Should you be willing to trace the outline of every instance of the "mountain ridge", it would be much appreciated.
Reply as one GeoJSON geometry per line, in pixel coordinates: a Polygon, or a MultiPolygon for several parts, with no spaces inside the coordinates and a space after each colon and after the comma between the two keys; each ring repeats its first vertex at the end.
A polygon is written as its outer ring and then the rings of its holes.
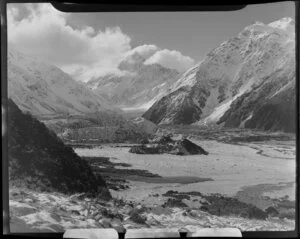
{"type": "Polygon", "coordinates": [[[112,74],[108,74],[102,77],[90,80],[87,84],[92,90],[98,94],[105,96],[108,101],[116,105],[126,111],[135,110],[146,111],[154,102],[160,98],[165,89],[176,80],[181,73],[174,69],[167,68],[159,64],[144,64],[149,57],[159,50],[158,48],[151,49],[143,54],[138,51],[133,49],[130,55],[129,52],[121,61],[118,66],[119,70],[125,73],[122,75],[112,74]]]}
{"type": "Polygon", "coordinates": [[[28,56],[24,54],[9,48],[8,51],[8,97],[12,98],[15,102],[23,111],[28,112],[36,116],[78,115],[94,112],[101,110],[114,110],[115,108],[107,103],[105,99],[99,95],[96,95],[83,84],[74,80],[67,74],[57,67],[40,61],[36,58],[28,56]]]}
{"type": "MultiPolygon", "coordinates": [[[[174,83],[166,92],[164,96],[153,104],[148,111],[143,114],[143,117],[157,124],[196,124],[200,125],[215,124],[234,125],[234,127],[247,127],[264,129],[287,130],[285,125],[293,122],[286,123],[280,120],[280,125],[264,127],[263,124],[246,123],[245,120],[250,120],[251,113],[254,108],[250,105],[260,103],[273,97],[275,93],[283,88],[288,84],[295,85],[295,62],[295,35],[293,31],[294,21],[290,18],[284,18],[269,24],[265,24],[257,22],[252,25],[246,27],[236,36],[222,43],[207,54],[207,56],[198,64],[183,74],[181,78],[174,83]],[[228,122],[233,119],[228,117],[223,117],[226,112],[230,110],[232,104],[250,92],[250,98],[253,97],[246,106],[237,107],[238,103],[235,103],[235,109],[241,111],[244,109],[244,113],[234,117],[237,122],[233,124],[228,122]]],[[[284,93],[280,95],[284,98],[284,93]]],[[[280,104],[276,104],[278,109],[280,104]]],[[[290,111],[290,116],[294,113],[290,111]]],[[[258,107],[255,112],[259,111],[258,107]]]]}

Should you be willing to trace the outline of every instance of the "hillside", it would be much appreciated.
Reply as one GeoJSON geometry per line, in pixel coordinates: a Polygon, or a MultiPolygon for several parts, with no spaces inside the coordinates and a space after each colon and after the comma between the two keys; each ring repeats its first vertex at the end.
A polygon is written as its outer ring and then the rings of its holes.
{"type": "Polygon", "coordinates": [[[42,117],[51,117],[73,115],[83,115],[81,114],[96,112],[102,110],[112,110],[115,108],[108,104],[104,98],[88,89],[84,84],[77,82],[57,67],[42,62],[36,58],[26,55],[9,48],[8,51],[8,95],[18,106],[23,111],[28,112],[35,116],[42,117]]]}
{"type": "Polygon", "coordinates": [[[74,152],[72,148],[65,145],[53,132],[49,131],[45,125],[34,118],[29,114],[24,114],[16,105],[12,100],[8,100],[8,145],[9,167],[9,180],[10,184],[30,188],[37,188],[46,191],[56,191],[66,193],[86,192],[92,195],[107,199],[111,198],[110,194],[103,179],[99,176],[95,176],[87,162],[82,159],[74,152]]]}
{"type": "Polygon", "coordinates": [[[295,21],[290,18],[284,18],[269,24],[258,22],[246,27],[236,36],[224,42],[209,52],[203,60],[187,72],[166,91],[161,99],[155,102],[143,117],[157,124],[195,124],[200,125],[219,124],[231,127],[243,127],[267,130],[280,130],[293,132],[295,128],[295,96],[290,94],[295,92],[295,21]]]}

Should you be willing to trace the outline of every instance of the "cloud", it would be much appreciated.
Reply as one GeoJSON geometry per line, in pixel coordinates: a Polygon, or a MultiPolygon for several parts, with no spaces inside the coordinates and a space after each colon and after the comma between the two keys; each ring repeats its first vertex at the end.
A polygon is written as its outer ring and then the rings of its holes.
{"type": "Polygon", "coordinates": [[[129,51],[124,54],[125,57],[128,57],[134,55],[135,53],[139,53],[138,54],[146,59],[153,55],[158,49],[159,48],[155,45],[145,45],[147,44],[136,47],[129,51]]]}
{"type": "Polygon", "coordinates": [[[144,64],[148,65],[153,64],[159,64],[167,68],[174,69],[180,72],[183,72],[187,70],[192,67],[195,63],[193,59],[187,56],[182,55],[179,51],[165,49],[163,50],[158,51],[144,62],[144,64]]]}
{"type": "Polygon", "coordinates": [[[131,49],[130,43],[131,38],[122,32],[119,27],[107,28],[103,31],[97,30],[90,26],[83,27],[79,29],[70,26],[67,22],[67,18],[69,14],[58,11],[49,4],[21,4],[27,8],[28,15],[19,20],[17,4],[8,7],[8,45],[26,54],[36,56],[45,61],[67,69],[72,70],[72,65],[90,66],[94,66],[106,68],[112,68],[117,66],[123,54],[131,49]]]}
{"type": "Polygon", "coordinates": [[[71,13],[66,13],[58,11],[48,3],[35,3],[33,4],[9,4],[7,13],[8,23],[8,47],[29,55],[34,56],[43,61],[57,66],[74,77],[76,80],[87,81],[107,74],[128,75],[133,74],[119,69],[118,68],[119,63],[125,59],[128,61],[135,59],[130,57],[136,53],[146,59],[145,64],[152,64],[156,63],[169,68],[176,69],[181,72],[189,68],[194,62],[191,58],[184,56],[178,51],[162,50],[155,45],[141,45],[132,49],[131,44],[131,38],[123,32],[118,26],[102,29],[96,29],[91,26],[78,27],[71,25],[68,20],[71,13]]]}

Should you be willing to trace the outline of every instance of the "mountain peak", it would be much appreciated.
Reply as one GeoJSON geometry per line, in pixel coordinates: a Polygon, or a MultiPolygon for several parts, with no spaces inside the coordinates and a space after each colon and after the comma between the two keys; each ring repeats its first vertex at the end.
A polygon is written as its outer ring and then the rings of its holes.
{"type": "Polygon", "coordinates": [[[286,17],[282,18],[278,20],[272,22],[267,25],[278,28],[285,28],[290,25],[294,25],[295,23],[294,19],[290,17],[286,17]]]}
{"type": "Polygon", "coordinates": [[[119,65],[120,70],[121,69],[126,68],[132,68],[132,66],[141,64],[148,58],[152,56],[155,52],[159,50],[155,45],[141,45],[131,50],[124,55],[122,60],[119,65]]]}
{"type": "Polygon", "coordinates": [[[270,23],[267,25],[269,26],[273,28],[274,28],[290,32],[294,32],[295,23],[294,19],[293,19],[290,17],[285,17],[283,18],[278,20],[270,23]]]}
{"type": "MultiPolygon", "coordinates": [[[[144,113],[143,117],[157,124],[210,124],[216,123],[231,127],[246,127],[292,131],[292,122],[287,123],[279,115],[285,110],[284,103],[273,106],[274,102],[271,97],[278,91],[283,89],[278,101],[285,100],[289,93],[284,86],[288,84],[294,85],[294,51],[295,43],[293,22],[292,18],[284,18],[270,24],[265,24],[261,22],[254,22],[237,35],[222,43],[207,54],[205,58],[197,65],[183,74],[181,78],[169,87],[167,92],[144,113]],[[270,124],[265,122],[270,122],[267,115],[262,116],[260,105],[255,103],[265,99],[265,109],[269,108],[267,113],[276,116],[270,124]]],[[[287,115],[294,115],[293,109],[287,109],[287,115]]]]}
{"type": "Polygon", "coordinates": [[[47,116],[75,114],[76,115],[86,113],[95,112],[104,109],[110,109],[111,107],[100,95],[96,95],[89,89],[81,83],[74,80],[67,74],[58,68],[52,65],[44,63],[35,58],[19,52],[17,50],[10,48],[8,52],[8,94],[20,108],[22,111],[29,111],[32,115],[41,116],[47,116]]]}

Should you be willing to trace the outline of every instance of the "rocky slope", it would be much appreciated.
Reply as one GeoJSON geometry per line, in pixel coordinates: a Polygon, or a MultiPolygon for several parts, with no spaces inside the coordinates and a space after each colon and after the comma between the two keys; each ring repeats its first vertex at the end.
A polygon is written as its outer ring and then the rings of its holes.
{"type": "Polygon", "coordinates": [[[9,49],[8,54],[8,95],[20,108],[23,111],[29,112],[33,115],[41,117],[47,116],[68,115],[77,115],[94,112],[102,110],[113,109],[99,94],[96,95],[83,84],[75,81],[67,74],[58,68],[54,66],[41,62],[37,59],[18,52],[13,49],[9,49]]]}
{"type": "MultiPolygon", "coordinates": [[[[281,231],[294,230],[295,225],[295,221],[287,218],[281,219],[275,216],[264,219],[260,218],[262,214],[264,218],[269,214],[250,205],[244,204],[232,198],[223,197],[220,203],[216,199],[221,196],[204,196],[199,193],[191,192],[184,194],[167,193],[161,196],[166,200],[165,206],[156,205],[156,206],[143,205],[131,202],[115,199],[108,202],[98,199],[92,199],[80,194],[67,195],[59,193],[38,192],[13,188],[10,193],[10,226],[12,232],[63,232],[67,229],[76,228],[112,228],[122,224],[128,231],[132,228],[168,229],[171,228],[176,228],[176,233],[179,228],[185,227],[190,232],[203,228],[218,228],[231,227],[238,228],[242,231],[281,231]],[[200,209],[193,205],[202,205],[200,209]],[[177,201],[184,201],[180,205],[177,201]]],[[[152,194],[148,197],[154,197],[152,194]]]]}
{"type": "Polygon", "coordinates": [[[57,191],[67,193],[85,192],[91,195],[107,199],[111,198],[110,194],[107,189],[105,181],[99,176],[95,176],[89,164],[78,156],[71,147],[66,146],[53,132],[49,131],[45,125],[34,118],[29,114],[24,114],[16,105],[12,100],[8,100],[8,145],[9,167],[9,180],[10,186],[18,186],[24,188],[38,189],[48,191],[57,191]]]}
{"type": "Polygon", "coordinates": [[[163,92],[173,83],[178,79],[180,73],[175,70],[164,67],[159,64],[144,65],[144,63],[148,57],[154,54],[158,50],[154,50],[145,56],[134,50],[131,54],[126,55],[119,65],[119,69],[125,74],[118,75],[114,74],[110,74],[94,79],[90,80],[87,84],[94,92],[103,96],[110,102],[125,110],[132,110],[145,111],[156,101],[161,98],[163,92]]]}
{"type": "Polygon", "coordinates": [[[156,101],[143,117],[157,124],[195,124],[205,125],[218,123],[226,126],[255,128],[267,130],[276,130],[293,131],[295,127],[295,113],[294,109],[295,101],[295,95],[290,93],[295,92],[295,22],[290,18],[284,18],[269,24],[257,22],[243,29],[238,35],[221,44],[207,54],[204,60],[188,71],[175,83],[171,86],[160,100],[156,101]]]}
{"type": "Polygon", "coordinates": [[[101,113],[91,114],[87,114],[84,116],[74,116],[65,118],[46,120],[44,121],[47,127],[52,130],[65,142],[73,144],[82,144],[80,143],[88,144],[111,143],[122,143],[126,142],[135,143],[141,142],[149,137],[153,137],[158,127],[153,123],[143,118],[135,118],[131,120],[125,119],[121,114],[115,113],[116,114],[101,112],[101,113]]]}

